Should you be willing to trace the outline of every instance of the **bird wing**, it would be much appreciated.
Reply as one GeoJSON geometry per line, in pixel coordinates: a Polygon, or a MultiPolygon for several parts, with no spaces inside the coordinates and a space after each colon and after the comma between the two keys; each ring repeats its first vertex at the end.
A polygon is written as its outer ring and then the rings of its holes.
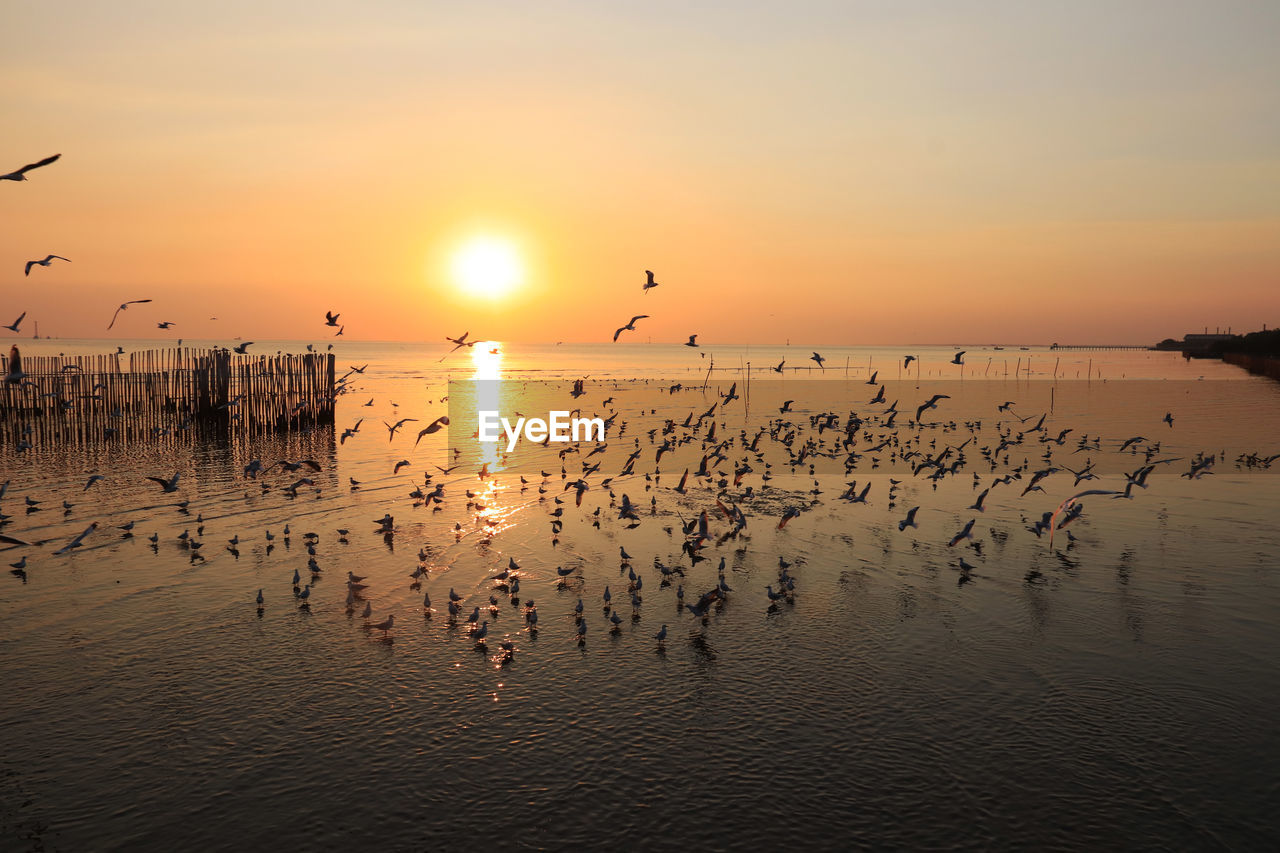
{"type": "Polygon", "coordinates": [[[48,261],[52,259],[58,259],[63,260],[67,262],[71,262],[70,259],[64,258],[66,257],[51,254],[46,257],[45,261],[48,261]]]}
{"type": "Polygon", "coordinates": [[[626,325],[617,329],[614,334],[613,338],[613,342],[617,341],[622,331],[626,330],[626,325]]]}
{"type": "Polygon", "coordinates": [[[13,323],[10,327],[11,328],[17,327],[22,321],[28,313],[24,311],[13,323]]]}
{"type": "Polygon", "coordinates": [[[39,262],[35,261],[29,261],[25,263],[24,275],[29,275],[30,270],[32,266],[36,265],[39,262]]]}
{"type": "Polygon", "coordinates": [[[24,166],[15,173],[19,175],[25,174],[28,171],[48,165],[54,162],[60,158],[61,154],[59,153],[30,164],[24,166]]]}
{"type": "Polygon", "coordinates": [[[167,488],[170,482],[170,481],[159,477],[153,476],[149,476],[145,478],[150,480],[162,486],[167,488]]]}

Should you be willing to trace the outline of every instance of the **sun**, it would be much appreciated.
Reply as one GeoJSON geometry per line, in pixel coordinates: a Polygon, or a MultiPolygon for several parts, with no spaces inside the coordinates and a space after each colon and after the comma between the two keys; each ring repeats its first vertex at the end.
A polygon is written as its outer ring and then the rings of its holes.
{"type": "Polygon", "coordinates": [[[455,284],[467,295],[491,299],[503,298],[523,282],[524,272],[518,251],[511,242],[497,237],[478,236],[470,239],[457,250],[452,259],[452,273],[455,284]]]}

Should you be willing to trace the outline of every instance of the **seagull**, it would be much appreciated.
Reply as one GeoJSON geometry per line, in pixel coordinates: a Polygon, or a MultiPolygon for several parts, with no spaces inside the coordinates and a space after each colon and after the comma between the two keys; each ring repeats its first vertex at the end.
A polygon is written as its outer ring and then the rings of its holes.
{"type": "Polygon", "coordinates": [[[426,427],[420,431],[415,442],[415,447],[424,436],[432,434],[438,431],[442,426],[446,426],[450,424],[450,418],[446,415],[438,418],[426,427]]]}
{"type": "Polygon", "coordinates": [[[1114,490],[1093,489],[1080,492],[1066,499],[1054,510],[1049,519],[1050,546],[1051,548],[1058,515],[1065,510],[1070,510],[1076,506],[1079,498],[1092,495],[1120,495],[1124,492],[1114,490]]]}
{"type": "Polygon", "coordinates": [[[335,314],[326,310],[326,321],[325,325],[333,327],[337,327],[340,314],[335,314]]]}
{"type": "Polygon", "coordinates": [[[907,368],[913,360],[916,360],[916,356],[908,354],[904,358],[903,367],[907,368]]]}
{"type": "Polygon", "coordinates": [[[4,327],[16,333],[19,331],[19,327],[25,317],[27,312],[24,311],[13,323],[4,327]]]}
{"type": "Polygon", "coordinates": [[[976,519],[971,519],[960,532],[955,535],[948,544],[948,548],[953,546],[963,539],[972,539],[972,529],[975,523],[976,519]]]}
{"type": "Polygon", "coordinates": [[[929,400],[924,403],[917,409],[916,420],[919,421],[922,414],[925,410],[937,408],[937,402],[943,399],[950,399],[950,395],[936,394],[929,400]]]}
{"type": "Polygon", "coordinates": [[[4,378],[5,383],[10,384],[16,384],[21,382],[26,376],[22,369],[21,358],[19,350],[17,346],[13,345],[10,350],[8,362],[8,369],[4,378]]]}
{"type": "Polygon", "coordinates": [[[918,526],[915,520],[916,515],[920,507],[917,506],[910,509],[907,514],[906,518],[899,522],[899,528],[900,532],[905,530],[908,527],[917,528],[918,526]]]}
{"type": "Polygon", "coordinates": [[[181,472],[176,472],[170,480],[165,480],[159,477],[149,476],[146,479],[150,480],[160,485],[165,493],[177,492],[177,486],[181,472]]]}
{"type": "Polygon", "coordinates": [[[67,258],[57,255],[49,254],[42,260],[33,260],[27,261],[25,266],[24,275],[29,275],[31,268],[36,265],[44,267],[50,266],[52,260],[57,259],[71,262],[67,258]]]}
{"type": "Polygon", "coordinates": [[[415,422],[419,419],[413,418],[405,418],[400,420],[394,425],[389,424],[384,421],[384,425],[389,429],[389,442],[394,439],[394,436],[397,430],[402,427],[404,423],[411,422],[415,422]]]}
{"type": "Polygon", "coordinates": [[[647,270],[645,271],[647,279],[641,290],[647,295],[647,291],[660,285],[654,281],[654,272],[647,270]]]}
{"type": "Polygon", "coordinates": [[[158,323],[157,324],[157,329],[167,329],[176,324],[172,321],[163,321],[158,323]]]}
{"type": "Polygon", "coordinates": [[[613,341],[616,342],[623,331],[629,330],[634,331],[636,330],[634,324],[637,320],[647,318],[651,315],[635,315],[625,325],[617,329],[613,337],[613,341]]]}
{"type": "Polygon", "coordinates": [[[663,624],[658,632],[654,636],[660,646],[663,644],[668,634],[667,625],[663,624]]]}
{"type": "Polygon", "coordinates": [[[478,342],[476,341],[468,341],[469,330],[457,338],[451,338],[446,335],[446,340],[455,344],[455,347],[450,352],[455,351],[463,346],[472,347],[478,342]]]}
{"type": "Polygon", "coordinates": [[[234,347],[234,351],[238,354],[247,354],[247,348],[255,342],[244,342],[234,347]]]}
{"type": "Polygon", "coordinates": [[[394,613],[385,620],[383,622],[371,625],[370,628],[374,630],[378,630],[382,631],[385,637],[394,625],[394,613]]]}
{"type": "Polygon", "coordinates": [[[85,530],[74,538],[66,545],[54,552],[56,556],[77,548],[81,547],[83,540],[98,527],[98,522],[94,521],[85,530]]]}
{"type": "Polygon", "coordinates": [[[23,181],[27,180],[25,173],[34,169],[48,165],[54,162],[60,158],[61,154],[56,154],[33,163],[26,165],[19,169],[4,175],[0,175],[0,180],[23,181]]]}
{"type": "Polygon", "coordinates": [[[128,305],[133,304],[149,303],[154,300],[148,298],[148,299],[131,300],[121,304],[117,309],[110,324],[109,323],[108,330],[112,328],[120,312],[127,310],[128,305]]]}
{"type": "Polygon", "coordinates": [[[683,345],[690,347],[696,347],[700,346],[696,342],[697,334],[689,335],[689,340],[683,345]]]}
{"type": "Polygon", "coordinates": [[[963,356],[966,351],[959,351],[955,353],[955,354],[951,363],[959,365],[964,365],[963,356]]]}
{"type": "Polygon", "coordinates": [[[816,361],[821,369],[826,370],[823,364],[826,359],[817,352],[813,352],[810,360],[816,361]]]}
{"type": "MultiPolygon", "coordinates": [[[[1162,421],[1166,423],[1171,427],[1173,426],[1173,417],[1171,412],[1167,412],[1162,421]]],[[[22,321],[20,317],[18,322],[22,321]]],[[[15,327],[14,331],[17,331],[15,327]]]]}

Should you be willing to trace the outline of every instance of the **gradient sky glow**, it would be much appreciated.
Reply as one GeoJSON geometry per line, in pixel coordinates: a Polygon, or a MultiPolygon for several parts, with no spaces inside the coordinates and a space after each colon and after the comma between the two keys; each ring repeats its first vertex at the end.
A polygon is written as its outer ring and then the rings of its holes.
{"type": "Polygon", "coordinates": [[[606,340],[633,313],[653,314],[636,340],[753,343],[1145,342],[1209,326],[1280,325],[1280,7],[1276,2],[955,2],[621,3],[235,2],[195,5],[130,0],[114,3],[15,4],[6,11],[6,47],[0,59],[0,101],[6,121],[0,172],[59,151],[64,158],[21,183],[0,182],[0,322],[27,310],[45,335],[99,337],[120,301],[152,296],[111,334],[148,337],[162,318],[188,338],[324,338],[324,310],[341,311],[349,339],[433,340],[462,332],[497,340],[606,340]],[[460,295],[450,279],[451,253],[477,233],[517,244],[527,266],[525,286],[501,303],[460,295]],[[53,252],[74,262],[22,275],[23,262],[53,252]],[[663,286],[641,296],[646,267],[663,286]]]}

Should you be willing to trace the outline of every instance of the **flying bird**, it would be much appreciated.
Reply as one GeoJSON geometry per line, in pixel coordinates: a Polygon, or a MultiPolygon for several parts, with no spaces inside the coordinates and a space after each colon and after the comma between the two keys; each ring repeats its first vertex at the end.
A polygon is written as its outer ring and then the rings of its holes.
{"type": "Polygon", "coordinates": [[[153,301],[152,299],[140,299],[138,300],[131,300],[121,304],[113,315],[112,320],[108,327],[108,331],[112,328],[120,312],[127,310],[128,305],[133,304],[149,303],[153,301]]]}
{"type": "Polygon", "coordinates": [[[690,347],[696,347],[700,346],[696,342],[697,334],[689,335],[689,340],[683,345],[690,347]]]}
{"type": "Polygon", "coordinates": [[[326,311],[326,321],[325,325],[333,327],[337,327],[340,314],[336,314],[328,311],[326,311]]]}
{"type": "Polygon", "coordinates": [[[823,364],[826,359],[817,352],[813,352],[810,360],[816,361],[821,369],[826,370],[823,364]]]}
{"type": "Polygon", "coordinates": [[[389,424],[384,421],[384,425],[389,429],[389,442],[394,439],[395,432],[407,422],[415,422],[419,419],[413,418],[405,418],[398,421],[393,425],[389,424]]]}
{"type": "Polygon", "coordinates": [[[157,323],[157,329],[167,329],[176,324],[175,322],[171,321],[164,321],[157,323]]]}
{"type": "Polygon", "coordinates": [[[625,325],[617,329],[613,337],[613,341],[616,342],[622,332],[627,330],[636,331],[634,323],[640,319],[648,318],[651,315],[635,315],[625,325]]]}
{"type": "Polygon", "coordinates": [[[56,555],[60,555],[76,548],[81,547],[83,540],[98,527],[98,522],[94,521],[84,531],[72,539],[68,544],[53,552],[56,555]]]}
{"type": "Polygon", "coordinates": [[[945,399],[950,399],[950,395],[935,394],[927,401],[918,407],[916,417],[917,423],[925,410],[932,409],[936,409],[938,401],[945,399]]]}
{"type": "Polygon", "coordinates": [[[160,485],[165,493],[177,492],[177,486],[181,472],[176,472],[172,478],[168,480],[159,477],[149,476],[146,479],[150,480],[160,485]]]}
{"type": "Polygon", "coordinates": [[[26,376],[22,369],[21,358],[19,350],[17,346],[13,345],[10,350],[8,362],[8,369],[4,378],[5,383],[10,384],[16,384],[21,382],[26,376]]]}
{"type": "Polygon", "coordinates": [[[645,271],[647,279],[642,289],[646,296],[648,290],[658,286],[660,284],[654,281],[654,272],[647,270],[645,271]]]}
{"type": "Polygon", "coordinates": [[[442,426],[446,426],[450,424],[449,416],[445,415],[438,418],[426,427],[420,431],[415,442],[415,447],[424,436],[432,434],[438,431],[442,426]]]}
{"type": "Polygon", "coordinates": [[[24,311],[13,323],[4,327],[16,333],[19,331],[19,327],[25,317],[27,312],[24,311]]]}
{"type": "Polygon", "coordinates": [[[1114,490],[1093,489],[1080,492],[1066,499],[1049,516],[1049,531],[1050,535],[1049,546],[1052,547],[1053,536],[1056,528],[1056,520],[1059,514],[1076,506],[1079,498],[1092,495],[1122,495],[1124,492],[1114,490]]]}
{"type": "Polygon", "coordinates": [[[244,342],[234,347],[234,351],[239,354],[247,354],[247,348],[255,342],[244,342]]]}
{"type": "Polygon", "coordinates": [[[446,335],[446,340],[455,344],[454,348],[451,352],[456,350],[464,346],[470,347],[475,345],[478,341],[468,341],[467,338],[469,334],[469,330],[457,338],[451,338],[446,335]]]}
{"type": "Polygon", "coordinates": [[[60,158],[61,154],[56,154],[33,163],[26,165],[19,169],[4,175],[0,175],[0,180],[23,181],[27,180],[25,173],[32,170],[51,164],[60,158]]]}
{"type": "Polygon", "coordinates": [[[963,357],[966,351],[959,351],[955,353],[955,354],[951,363],[959,365],[964,365],[963,357]]]}
{"type": "Polygon", "coordinates": [[[62,260],[70,262],[70,260],[61,256],[50,254],[42,260],[33,260],[27,261],[25,266],[24,275],[29,275],[31,268],[37,265],[44,267],[48,267],[54,259],[62,260]]]}

